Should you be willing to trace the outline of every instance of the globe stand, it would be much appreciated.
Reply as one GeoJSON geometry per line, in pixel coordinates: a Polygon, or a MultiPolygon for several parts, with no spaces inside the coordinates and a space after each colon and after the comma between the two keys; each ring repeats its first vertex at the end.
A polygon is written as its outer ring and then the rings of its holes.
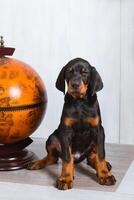
{"type": "Polygon", "coordinates": [[[27,167],[25,166],[31,161],[36,158],[35,154],[31,151],[24,149],[34,141],[29,137],[25,139],[15,143],[11,144],[0,144],[0,171],[4,171],[17,170],[27,167]]]}

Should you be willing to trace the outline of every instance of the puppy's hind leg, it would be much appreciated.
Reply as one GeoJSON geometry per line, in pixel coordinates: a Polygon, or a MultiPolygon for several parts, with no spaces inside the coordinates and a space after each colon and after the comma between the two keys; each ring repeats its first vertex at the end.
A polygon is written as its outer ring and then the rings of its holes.
{"type": "Polygon", "coordinates": [[[51,165],[57,163],[58,159],[58,154],[60,150],[60,143],[59,143],[57,138],[56,137],[52,135],[53,136],[50,136],[46,144],[47,154],[47,156],[42,159],[33,161],[28,164],[26,168],[30,170],[38,170],[44,168],[49,165],[51,165]]]}
{"type": "MultiPolygon", "coordinates": [[[[95,165],[94,164],[90,158],[91,157],[87,157],[87,165],[91,166],[94,170],[95,169],[95,165]]],[[[106,164],[109,171],[111,171],[112,167],[112,165],[107,161],[106,160],[106,164]]]]}

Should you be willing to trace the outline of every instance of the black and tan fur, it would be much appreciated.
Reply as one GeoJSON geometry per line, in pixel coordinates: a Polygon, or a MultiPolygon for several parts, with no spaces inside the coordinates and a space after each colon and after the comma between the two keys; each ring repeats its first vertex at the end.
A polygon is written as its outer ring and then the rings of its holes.
{"type": "Polygon", "coordinates": [[[103,84],[100,76],[96,69],[89,64],[85,59],[77,58],[70,61],[67,65],[63,67],[57,79],[56,84],[57,89],[63,92],[65,95],[65,101],[62,114],[61,119],[59,126],[49,137],[46,143],[47,155],[46,157],[40,160],[34,161],[28,165],[28,169],[40,169],[57,162],[60,157],[62,160],[62,169],[61,176],[57,180],[56,185],[58,189],[64,190],[72,188],[73,184],[74,170],[74,162],[80,162],[85,159],[87,159],[89,165],[96,170],[99,183],[103,185],[113,185],[116,181],[114,177],[110,172],[111,166],[105,159],[105,138],[104,129],[102,125],[99,105],[96,93],[103,88],[103,84]],[[65,92],[65,80],[67,83],[68,89],[66,95],[65,92]]]}

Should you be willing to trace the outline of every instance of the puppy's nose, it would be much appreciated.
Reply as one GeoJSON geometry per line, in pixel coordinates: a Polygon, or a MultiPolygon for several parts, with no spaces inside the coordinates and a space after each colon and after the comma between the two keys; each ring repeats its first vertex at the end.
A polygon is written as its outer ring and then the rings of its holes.
{"type": "Polygon", "coordinates": [[[79,83],[72,83],[72,88],[74,89],[78,89],[79,85],[79,83]]]}

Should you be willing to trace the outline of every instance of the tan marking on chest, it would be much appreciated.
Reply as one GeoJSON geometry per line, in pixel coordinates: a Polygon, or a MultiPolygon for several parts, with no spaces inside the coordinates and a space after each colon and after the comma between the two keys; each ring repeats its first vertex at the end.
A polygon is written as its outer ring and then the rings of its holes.
{"type": "Polygon", "coordinates": [[[64,120],[64,124],[68,127],[72,127],[76,121],[76,120],[70,117],[65,117],[64,120]]]}
{"type": "Polygon", "coordinates": [[[100,120],[99,116],[95,116],[97,117],[90,117],[86,119],[86,122],[91,125],[93,126],[97,126],[98,125],[100,120]]]}

